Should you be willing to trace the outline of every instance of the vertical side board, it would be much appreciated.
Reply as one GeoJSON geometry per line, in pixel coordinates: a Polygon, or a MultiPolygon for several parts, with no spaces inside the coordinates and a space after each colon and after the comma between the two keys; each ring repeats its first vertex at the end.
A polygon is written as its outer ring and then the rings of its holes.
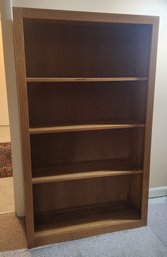
{"type": "Polygon", "coordinates": [[[150,67],[149,71],[148,90],[147,99],[146,120],[145,138],[144,147],[144,163],[143,176],[142,197],[142,216],[143,224],[146,225],[147,223],[147,219],[148,199],[149,179],[150,171],[150,164],[151,144],[152,127],[153,111],[154,91],[155,83],[156,63],[157,50],[158,36],[159,22],[159,18],[154,16],[154,20],[152,24],[152,41],[151,50],[150,67]]]}
{"type": "Polygon", "coordinates": [[[23,170],[24,176],[25,198],[25,203],[26,225],[26,230],[27,236],[28,246],[31,247],[33,243],[34,233],[34,228],[33,205],[32,187],[31,164],[30,142],[29,127],[28,108],[27,93],[26,72],[25,61],[23,29],[23,22],[22,9],[18,8],[14,10],[14,23],[13,27],[14,33],[15,57],[17,84],[19,104],[20,118],[21,129],[22,147],[23,170]]]}

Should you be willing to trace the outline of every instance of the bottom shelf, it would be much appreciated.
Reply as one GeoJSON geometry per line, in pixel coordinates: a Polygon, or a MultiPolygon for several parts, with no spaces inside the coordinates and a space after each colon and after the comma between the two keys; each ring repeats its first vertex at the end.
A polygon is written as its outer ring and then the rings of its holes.
{"type": "Polygon", "coordinates": [[[109,232],[132,227],[136,227],[141,225],[140,215],[139,211],[132,207],[128,201],[118,201],[114,202],[111,202],[81,207],[59,210],[55,212],[42,214],[35,217],[35,231],[36,245],[41,244],[52,242],[59,242],[65,240],[70,240],[93,235],[95,234],[109,232]]]}

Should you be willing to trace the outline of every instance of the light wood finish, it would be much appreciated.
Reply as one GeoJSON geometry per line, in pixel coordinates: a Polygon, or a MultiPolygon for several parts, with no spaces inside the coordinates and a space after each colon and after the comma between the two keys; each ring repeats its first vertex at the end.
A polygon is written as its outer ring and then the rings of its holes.
{"type": "Polygon", "coordinates": [[[152,37],[151,53],[150,60],[149,74],[148,89],[147,107],[146,110],[146,126],[144,148],[144,172],[143,177],[142,198],[142,207],[141,211],[142,215],[141,215],[143,220],[146,225],[147,223],[148,202],[149,178],[150,170],[150,160],[151,146],[152,126],[153,113],[154,95],[154,86],[156,70],[156,61],[157,55],[156,55],[158,40],[159,23],[158,22],[153,26],[152,37]]]}
{"type": "MultiPolygon", "coordinates": [[[[112,23],[120,23],[145,24],[156,25],[159,20],[159,17],[152,16],[136,15],[129,15],[123,14],[125,15],[117,14],[106,13],[90,12],[83,12],[55,10],[34,9],[32,8],[21,8],[23,13],[23,17],[40,20],[40,19],[49,20],[54,21],[52,20],[69,21],[69,22],[76,21],[80,22],[83,21],[89,22],[112,23]]],[[[16,10],[19,8],[15,7],[12,9],[16,10]]]]}
{"type": "Polygon", "coordinates": [[[26,231],[27,235],[28,245],[31,246],[33,242],[34,232],[34,228],[33,205],[32,186],[31,179],[32,181],[31,170],[31,162],[30,145],[29,136],[28,111],[28,107],[27,103],[28,103],[26,86],[26,72],[25,61],[23,57],[25,55],[24,48],[24,36],[23,27],[22,10],[16,8],[14,18],[14,27],[13,25],[14,33],[14,37],[15,51],[16,53],[15,57],[16,69],[17,81],[18,97],[20,108],[21,133],[22,141],[22,151],[23,165],[24,179],[25,195],[25,199],[26,227],[26,231]]]}
{"type": "Polygon", "coordinates": [[[89,125],[80,125],[64,126],[52,127],[34,128],[30,128],[29,130],[30,134],[35,134],[52,133],[69,132],[78,131],[82,131],[99,130],[116,129],[122,129],[131,128],[144,127],[144,124],[91,124],[89,125]]]}
{"type": "Polygon", "coordinates": [[[129,175],[137,174],[142,173],[142,170],[126,171],[122,170],[124,171],[97,171],[78,173],[66,174],[51,176],[44,176],[40,177],[32,178],[32,183],[35,184],[45,183],[54,182],[67,181],[74,180],[78,180],[91,178],[106,177],[116,176],[129,175]]]}
{"type": "Polygon", "coordinates": [[[103,78],[98,77],[94,78],[62,78],[42,78],[44,77],[37,78],[29,77],[31,78],[27,78],[27,82],[103,82],[112,81],[116,82],[123,81],[144,81],[148,79],[145,77],[112,77],[108,78],[103,77],[103,78]]]}
{"type": "Polygon", "coordinates": [[[158,17],[146,16],[107,14],[46,10],[14,8],[14,24],[16,63],[20,109],[25,187],[26,223],[28,246],[32,247],[66,240],[70,240],[102,233],[141,226],[146,224],[149,175],[149,163],[151,135],[157,40],[158,32],[158,17]]]}

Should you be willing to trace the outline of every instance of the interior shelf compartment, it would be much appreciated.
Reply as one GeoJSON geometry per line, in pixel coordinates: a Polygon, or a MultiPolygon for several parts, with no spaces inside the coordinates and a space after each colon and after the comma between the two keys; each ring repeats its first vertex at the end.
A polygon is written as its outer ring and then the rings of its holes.
{"type": "Polygon", "coordinates": [[[24,19],[23,23],[24,35],[25,55],[26,63],[27,77],[98,77],[125,77],[147,77],[149,72],[150,47],[152,36],[152,26],[148,24],[99,23],[97,22],[79,22],[51,21],[32,19],[24,19]]]}
{"type": "Polygon", "coordinates": [[[105,205],[103,204],[90,207],[90,210],[88,207],[75,209],[75,211],[63,212],[58,212],[52,215],[48,214],[39,216],[36,216],[36,220],[40,219],[41,223],[36,223],[35,230],[35,238],[46,236],[53,234],[56,234],[59,238],[62,233],[65,237],[65,233],[73,234],[73,232],[80,231],[81,228],[85,230],[88,228],[97,229],[103,233],[102,228],[108,228],[108,232],[112,232],[111,225],[115,230],[114,226],[127,225],[134,227],[140,224],[140,216],[138,211],[127,203],[126,201],[121,201],[123,202],[108,203],[105,205]]]}
{"type": "Polygon", "coordinates": [[[147,81],[127,81],[125,82],[98,82],[94,83],[86,82],[88,83],[82,82],[77,83],[72,82],[68,83],[29,83],[28,90],[28,98],[29,118],[30,128],[50,127],[61,126],[104,124],[141,124],[145,123],[145,117],[147,94],[147,81]]]}
{"type": "Polygon", "coordinates": [[[133,174],[138,174],[143,172],[141,167],[137,166],[133,161],[133,160],[128,159],[124,158],[126,159],[117,159],[93,161],[89,161],[64,164],[55,165],[55,167],[47,167],[37,168],[33,170],[33,174],[36,176],[32,178],[32,183],[35,184],[53,182],[57,182],[69,180],[80,180],[90,178],[104,177],[119,176],[133,174]]]}
{"type": "Polygon", "coordinates": [[[140,220],[141,206],[141,196],[140,196],[142,185],[142,174],[134,174],[136,175],[131,175],[108,178],[98,178],[90,180],[78,181],[67,181],[55,183],[51,183],[33,185],[34,205],[35,232],[39,235],[44,235],[55,232],[59,233],[88,228],[89,226],[93,227],[123,224],[121,223],[135,222],[140,220]]]}
{"type": "MultiPolygon", "coordinates": [[[[135,171],[140,172],[143,168],[143,156],[144,134],[144,128],[131,128],[127,129],[118,129],[98,131],[85,131],[66,133],[37,134],[31,135],[31,149],[32,171],[32,176],[36,182],[35,178],[61,175],[54,180],[63,178],[60,176],[65,176],[64,180],[68,179],[68,174],[71,174],[71,179],[75,179],[77,175],[81,179],[87,176],[89,177],[94,176],[108,176],[110,171],[125,171],[125,173],[135,171]],[[82,173],[87,171],[87,175],[82,173]]],[[[45,182],[45,177],[40,179],[44,180],[45,182]]],[[[51,181],[54,178],[50,178],[51,181]]]]}

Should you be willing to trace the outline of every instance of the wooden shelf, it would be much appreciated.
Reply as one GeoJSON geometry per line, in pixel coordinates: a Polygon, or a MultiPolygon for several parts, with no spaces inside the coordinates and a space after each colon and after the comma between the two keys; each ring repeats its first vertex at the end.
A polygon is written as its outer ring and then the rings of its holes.
{"type": "Polygon", "coordinates": [[[37,128],[37,127],[29,129],[30,134],[37,134],[52,133],[69,132],[78,131],[82,131],[99,130],[116,129],[136,128],[140,128],[146,126],[143,124],[88,124],[84,125],[73,125],[61,126],[45,127],[41,127],[37,128]]]}
{"type": "Polygon", "coordinates": [[[68,181],[73,180],[77,180],[94,178],[112,176],[129,175],[138,174],[142,173],[142,170],[135,170],[133,171],[100,171],[84,172],[68,174],[57,175],[53,176],[49,176],[32,178],[32,183],[35,184],[45,183],[54,182],[68,181]]]}
{"type": "MultiPolygon", "coordinates": [[[[44,213],[41,215],[35,215],[35,237],[39,239],[40,238],[45,237],[51,235],[57,235],[57,240],[61,242],[61,233],[65,237],[70,232],[71,236],[75,232],[79,231],[83,229],[86,231],[90,231],[90,228],[99,230],[102,234],[102,229],[108,228],[111,232],[111,226],[119,226],[127,224],[129,227],[129,223],[132,226],[139,224],[140,220],[140,216],[138,211],[131,206],[127,201],[118,201],[114,202],[110,202],[81,207],[72,208],[62,210],[58,210],[57,212],[48,213],[44,213]]],[[[115,230],[115,228],[112,229],[115,230]]]]}
{"type": "Polygon", "coordinates": [[[147,77],[91,77],[87,78],[77,77],[76,78],[70,77],[66,78],[64,77],[60,78],[62,77],[28,77],[26,78],[27,82],[108,82],[106,81],[110,82],[115,81],[115,82],[124,81],[146,81],[147,79],[147,77]]]}
{"type": "Polygon", "coordinates": [[[113,159],[115,160],[111,160],[91,161],[74,163],[57,165],[56,167],[46,167],[42,168],[34,169],[33,170],[34,177],[32,179],[32,183],[35,184],[45,183],[56,182],[64,181],[77,180],[88,179],[102,177],[120,176],[124,175],[128,175],[139,174],[143,172],[141,168],[138,167],[134,164],[128,159],[113,159]]]}

